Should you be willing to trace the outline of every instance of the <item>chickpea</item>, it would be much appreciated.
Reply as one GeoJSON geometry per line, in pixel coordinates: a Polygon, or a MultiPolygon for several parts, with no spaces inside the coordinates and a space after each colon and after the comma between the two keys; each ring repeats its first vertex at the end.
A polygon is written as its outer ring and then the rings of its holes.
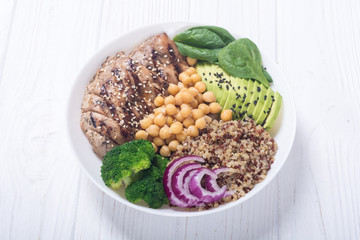
{"type": "Polygon", "coordinates": [[[165,140],[165,143],[168,144],[172,141],[176,139],[175,135],[172,134],[169,138],[165,140]]]}
{"type": "Polygon", "coordinates": [[[212,102],[214,103],[210,103],[209,108],[210,108],[210,112],[213,114],[215,114],[221,111],[222,108],[220,104],[216,102],[212,102]]]}
{"type": "Polygon", "coordinates": [[[171,116],[167,116],[166,119],[166,123],[169,127],[173,122],[173,117],[171,116]]]}
{"type": "Polygon", "coordinates": [[[191,110],[193,109],[189,106],[191,105],[186,104],[182,104],[181,107],[181,108],[180,112],[183,118],[189,117],[191,114],[191,110]]]}
{"type": "Polygon", "coordinates": [[[156,108],[154,111],[155,116],[160,115],[158,114],[162,114],[165,115],[166,113],[165,107],[163,105],[162,107],[156,108]]]}
{"type": "Polygon", "coordinates": [[[150,125],[146,130],[149,135],[153,137],[157,137],[159,134],[159,128],[160,130],[159,126],[155,125],[150,125]]]}
{"type": "Polygon", "coordinates": [[[196,120],[204,116],[204,112],[198,109],[193,109],[192,112],[192,116],[194,120],[196,120]]]}
{"type": "Polygon", "coordinates": [[[155,106],[158,106],[159,107],[163,105],[164,103],[164,98],[161,96],[157,96],[154,101],[155,106]]]}
{"type": "Polygon", "coordinates": [[[202,111],[203,111],[203,112],[205,115],[210,113],[210,109],[208,105],[203,103],[202,103],[198,105],[198,109],[202,111]]]}
{"type": "Polygon", "coordinates": [[[206,126],[206,121],[204,117],[197,119],[195,123],[195,126],[199,129],[204,129],[206,126]]]}
{"type": "Polygon", "coordinates": [[[204,82],[200,81],[198,82],[194,85],[198,92],[201,93],[205,92],[206,90],[206,84],[204,82]]]}
{"type": "Polygon", "coordinates": [[[159,133],[159,137],[162,139],[166,139],[170,137],[171,135],[169,126],[165,125],[160,129],[159,133]]]}
{"type": "Polygon", "coordinates": [[[204,102],[203,99],[202,94],[198,93],[196,97],[195,97],[199,104],[204,102]]]}
{"type": "Polygon", "coordinates": [[[154,148],[156,153],[158,151],[158,147],[153,143],[152,142],[152,144],[154,148]]]}
{"type": "Polygon", "coordinates": [[[222,111],[220,117],[222,118],[220,119],[224,121],[224,122],[232,120],[232,110],[226,109],[222,111]]]}
{"type": "Polygon", "coordinates": [[[183,92],[181,93],[182,95],[182,99],[184,103],[192,103],[190,102],[194,101],[194,97],[188,92],[183,92]]]}
{"type": "Polygon", "coordinates": [[[169,157],[171,153],[169,147],[165,145],[163,145],[160,150],[160,155],[164,157],[169,157]]]}
{"type": "Polygon", "coordinates": [[[155,114],[151,113],[153,114],[149,114],[147,117],[153,120],[155,118],[155,114]]]}
{"type": "Polygon", "coordinates": [[[195,68],[194,67],[190,67],[184,72],[187,73],[188,76],[192,76],[191,75],[196,73],[197,72],[195,68]]]}
{"type": "Polygon", "coordinates": [[[166,97],[164,101],[164,105],[173,104],[175,104],[175,100],[174,96],[170,96],[166,97]]]}
{"type": "Polygon", "coordinates": [[[198,90],[194,87],[190,87],[189,89],[188,87],[188,92],[194,97],[196,97],[198,93],[198,90]]]}
{"type": "Polygon", "coordinates": [[[135,139],[140,139],[147,140],[149,134],[145,131],[143,130],[138,130],[140,131],[136,132],[135,137],[135,139]]]}
{"type": "Polygon", "coordinates": [[[205,119],[207,124],[211,123],[212,122],[212,118],[210,116],[206,115],[205,114],[204,119],[205,119]]]}
{"type": "Polygon", "coordinates": [[[205,92],[203,95],[203,99],[205,102],[209,102],[209,103],[217,101],[216,100],[216,98],[213,92],[209,91],[205,92]]]}
{"type": "Polygon", "coordinates": [[[185,87],[181,89],[180,88],[180,93],[187,92],[188,90],[189,89],[185,87]]]}
{"type": "Polygon", "coordinates": [[[194,85],[199,82],[201,81],[201,76],[199,74],[195,73],[196,74],[193,74],[190,76],[192,84],[194,85]]]}
{"type": "Polygon", "coordinates": [[[185,86],[189,86],[187,85],[191,84],[191,78],[189,77],[187,78],[186,78],[183,82],[185,86]]]}
{"type": "Polygon", "coordinates": [[[176,151],[179,144],[181,144],[176,140],[171,141],[168,145],[169,149],[172,151],[176,151]]]}
{"type": "Polygon", "coordinates": [[[188,57],[187,58],[187,63],[190,65],[195,65],[197,63],[197,59],[192,58],[188,57]]]}
{"type": "Polygon", "coordinates": [[[144,118],[143,120],[140,120],[140,125],[142,129],[146,129],[151,125],[153,124],[153,119],[150,117],[146,117],[148,118],[144,118]]]}
{"type": "Polygon", "coordinates": [[[179,79],[181,82],[185,82],[183,80],[189,77],[190,77],[185,71],[179,74],[179,79]]]}
{"type": "Polygon", "coordinates": [[[180,122],[181,122],[185,119],[184,118],[181,113],[182,112],[178,112],[178,113],[174,115],[175,119],[180,122]]]}
{"type": "Polygon", "coordinates": [[[192,109],[193,108],[197,108],[198,106],[198,102],[195,98],[194,100],[191,104],[192,109]]]}
{"type": "Polygon", "coordinates": [[[186,86],[180,81],[179,80],[178,85],[180,90],[184,88],[186,88],[186,86]]]}
{"type": "Polygon", "coordinates": [[[182,133],[176,134],[176,139],[180,142],[182,142],[186,139],[187,135],[184,131],[180,132],[182,133]]]}
{"type": "Polygon", "coordinates": [[[181,82],[185,85],[187,85],[191,83],[191,79],[189,75],[185,72],[181,72],[183,73],[180,73],[179,78],[181,82]]]}
{"type": "Polygon", "coordinates": [[[177,93],[179,94],[176,94],[175,99],[175,105],[176,105],[180,106],[183,102],[182,98],[182,94],[181,93],[177,93]]]}
{"type": "Polygon", "coordinates": [[[190,126],[190,125],[194,125],[195,123],[194,119],[190,117],[186,117],[188,118],[184,119],[183,124],[185,128],[186,126],[186,128],[190,126]]]}
{"type": "Polygon", "coordinates": [[[199,131],[197,127],[193,125],[191,127],[190,125],[187,129],[187,132],[186,132],[188,136],[193,137],[197,137],[199,135],[199,131]]]}
{"type": "Polygon", "coordinates": [[[170,84],[168,88],[169,95],[170,94],[174,96],[180,91],[180,90],[179,86],[171,83],[170,84]]]}
{"type": "Polygon", "coordinates": [[[174,104],[167,104],[165,110],[166,108],[166,113],[169,115],[173,115],[177,113],[178,110],[177,109],[174,104]]]}
{"type": "Polygon", "coordinates": [[[154,124],[160,127],[164,126],[166,122],[166,118],[165,118],[164,114],[160,113],[161,114],[156,115],[154,119],[154,124]]]}
{"type": "Polygon", "coordinates": [[[153,140],[153,142],[156,146],[160,146],[164,145],[164,140],[159,137],[155,137],[153,140]]]}
{"type": "Polygon", "coordinates": [[[179,134],[183,129],[183,125],[179,122],[174,122],[170,127],[170,133],[173,134],[179,134]]]}

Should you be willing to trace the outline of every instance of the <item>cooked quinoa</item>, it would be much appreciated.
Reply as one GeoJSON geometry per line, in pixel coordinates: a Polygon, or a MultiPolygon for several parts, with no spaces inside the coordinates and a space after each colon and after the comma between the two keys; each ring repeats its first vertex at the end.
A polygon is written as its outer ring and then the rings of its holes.
{"type": "Polygon", "coordinates": [[[207,167],[214,169],[214,168],[227,167],[232,169],[231,172],[223,173],[219,175],[218,182],[220,186],[226,184],[230,190],[235,190],[235,193],[231,196],[223,199],[219,202],[206,206],[206,208],[215,207],[223,203],[236,200],[243,196],[252,189],[255,185],[263,180],[270,169],[271,165],[274,161],[274,157],[277,150],[277,144],[267,131],[261,126],[256,124],[252,119],[248,118],[244,120],[226,122],[214,120],[204,129],[203,129],[198,137],[185,140],[182,146],[179,146],[177,150],[171,157],[172,160],[187,155],[198,155],[205,159],[207,167]]]}

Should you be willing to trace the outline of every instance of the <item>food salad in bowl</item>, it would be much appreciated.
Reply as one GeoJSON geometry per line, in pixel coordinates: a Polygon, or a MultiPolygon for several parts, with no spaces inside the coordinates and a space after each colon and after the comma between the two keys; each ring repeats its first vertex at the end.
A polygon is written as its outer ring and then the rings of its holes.
{"type": "MultiPolygon", "coordinates": [[[[71,111],[79,113],[69,115],[69,128],[74,129],[77,121],[77,133],[81,127],[83,134],[75,136],[70,129],[70,137],[72,142],[80,140],[88,145],[84,151],[92,147],[91,159],[84,159],[85,155],[76,150],[83,166],[95,183],[107,193],[117,199],[136,208],[153,213],[174,216],[184,216],[197,215],[207,212],[214,212],[233,206],[252,194],[254,188],[275,176],[283,164],[290,150],[295,132],[295,114],[291,94],[281,74],[274,68],[265,68],[265,62],[256,44],[248,38],[236,38],[226,29],[215,26],[176,24],[168,24],[164,26],[158,25],[148,28],[137,44],[116,48],[115,41],[105,50],[109,53],[93,76],[86,81],[84,73],[79,75],[83,89],[81,108],[75,110],[73,106],[75,96],[70,102],[71,111]],[[274,87],[278,80],[286,86],[274,87]],[[279,148],[281,160],[277,163],[279,148]],[[284,119],[288,119],[289,124],[284,124],[284,119]],[[289,115],[283,114],[289,108],[289,115]],[[273,164],[277,172],[273,172],[273,164]]],[[[130,39],[141,35],[142,31],[136,31],[121,40],[130,39]]],[[[85,72],[89,75],[91,71],[86,68],[85,72]]],[[[96,65],[93,60],[92,67],[96,65]]]]}

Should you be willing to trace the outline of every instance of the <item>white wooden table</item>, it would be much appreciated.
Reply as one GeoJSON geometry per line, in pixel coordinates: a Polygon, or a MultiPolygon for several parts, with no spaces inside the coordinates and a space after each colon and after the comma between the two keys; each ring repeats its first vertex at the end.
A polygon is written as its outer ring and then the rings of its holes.
{"type": "Polygon", "coordinates": [[[360,239],[360,15],[360,1],[356,0],[226,0],[222,1],[208,0],[176,1],[164,0],[119,0],[115,1],[63,0],[46,1],[42,0],[0,0],[0,217],[0,239],[356,239],[360,239]],[[287,163],[274,181],[251,200],[239,206],[221,213],[203,217],[187,218],[170,218],[149,215],[130,208],[113,200],[98,189],[86,176],[71,153],[64,132],[64,115],[66,99],[77,71],[94,51],[121,33],[146,24],[182,20],[196,21],[228,27],[260,43],[260,47],[280,64],[292,88],[297,106],[297,134],[294,146],[287,163]]]}

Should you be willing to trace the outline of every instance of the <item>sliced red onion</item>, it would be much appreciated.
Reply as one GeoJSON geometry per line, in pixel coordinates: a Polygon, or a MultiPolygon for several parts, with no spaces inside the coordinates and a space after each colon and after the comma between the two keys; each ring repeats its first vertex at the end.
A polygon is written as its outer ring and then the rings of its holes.
{"type": "Polygon", "coordinates": [[[225,194],[228,187],[224,186],[217,191],[212,192],[203,188],[201,185],[201,180],[204,176],[205,174],[215,179],[217,178],[217,176],[212,170],[205,168],[201,168],[194,174],[190,180],[189,186],[190,190],[190,193],[199,198],[202,202],[207,203],[212,203],[217,201],[224,197],[225,194]]]}
{"type": "Polygon", "coordinates": [[[188,193],[185,192],[184,177],[194,170],[194,173],[203,166],[197,163],[187,163],[177,168],[174,173],[171,179],[171,185],[173,192],[177,198],[186,203],[178,206],[183,207],[187,207],[198,206],[201,202],[198,198],[194,196],[188,191],[188,193]]]}
{"type": "Polygon", "coordinates": [[[217,178],[215,178],[209,175],[205,175],[204,178],[205,182],[205,186],[208,191],[212,192],[219,191],[220,189],[220,188],[216,181],[217,178]]]}
{"type": "MultiPolygon", "coordinates": [[[[220,186],[217,183],[216,178],[214,178],[208,175],[205,175],[204,177],[205,181],[205,185],[206,189],[212,192],[218,191],[220,190],[220,186]]],[[[224,167],[225,168],[220,168],[212,169],[213,172],[217,175],[218,175],[223,172],[231,171],[233,169],[224,167]]],[[[235,192],[235,190],[230,190],[225,193],[224,197],[227,197],[233,195],[235,192]]]]}
{"type": "Polygon", "coordinates": [[[167,196],[170,202],[175,205],[180,206],[186,204],[174,194],[171,184],[171,179],[174,173],[175,169],[181,165],[181,164],[193,162],[204,162],[204,159],[198,156],[193,155],[189,155],[191,156],[182,157],[172,161],[167,167],[164,173],[163,180],[164,189],[167,196]]]}

